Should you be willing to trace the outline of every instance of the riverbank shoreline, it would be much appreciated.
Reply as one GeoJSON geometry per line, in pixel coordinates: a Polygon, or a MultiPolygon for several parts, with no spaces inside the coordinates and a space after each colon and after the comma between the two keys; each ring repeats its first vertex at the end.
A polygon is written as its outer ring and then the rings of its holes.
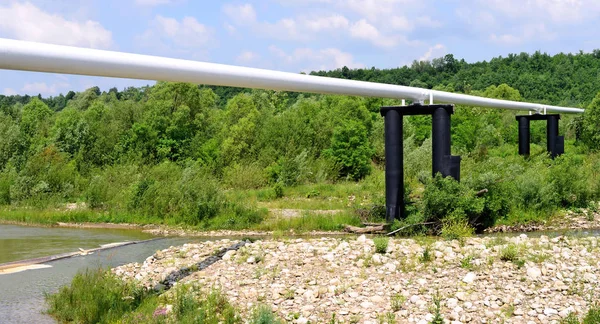
{"type": "MultiPolygon", "coordinates": [[[[393,319],[398,323],[428,323],[438,314],[451,323],[474,323],[502,321],[506,323],[555,323],[572,313],[581,317],[598,299],[600,292],[598,281],[600,274],[600,248],[598,237],[571,237],[565,236],[532,238],[523,234],[510,237],[475,237],[449,241],[434,239],[393,238],[385,241],[360,236],[356,238],[296,238],[254,241],[235,251],[227,252],[220,261],[186,277],[179,283],[220,290],[245,317],[260,305],[265,305],[281,318],[292,323],[323,323],[334,319],[346,323],[376,323],[383,319],[393,319]]],[[[111,270],[120,277],[153,289],[181,268],[187,268],[212,251],[237,242],[228,240],[209,243],[188,244],[159,251],[141,263],[128,264],[111,270]]]]}
{"type": "MultiPolygon", "coordinates": [[[[182,226],[154,224],[121,223],[103,222],[55,222],[17,221],[3,218],[0,214],[0,224],[39,227],[78,228],[89,229],[111,229],[138,230],[156,236],[179,237],[204,237],[223,238],[227,237],[234,238],[252,237],[256,238],[278,236],[290,237],[352,235],[342,231],[327,231],[317,230],[307,231],[290,228],[282,230],[268,231],[250,229],[246,230],[208,230],[189,228],[182,226]]],[[[567,211],[563,214],[553,217],[549,220],[513,225],[497,225],[484,230],[484,234],[506,233],[513,234],[537,232],[558,232],[600,229],[600,215],[584,209],[578,213],[567,211]]]]}

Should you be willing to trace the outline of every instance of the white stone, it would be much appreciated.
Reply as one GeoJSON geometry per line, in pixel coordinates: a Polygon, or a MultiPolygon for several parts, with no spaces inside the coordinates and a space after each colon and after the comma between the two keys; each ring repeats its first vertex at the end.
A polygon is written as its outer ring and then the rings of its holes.
{"type": "Polygon", "coordinates": [[[449,308],[453,308],[457,306],[458,304],[458,300],[454,298],[449,298],[446,302],[446,306],[449,308]]]}
{"type": "Polygon", "coordinates": [[[238,252],[235,250],[229,250],[223,255],[222,260],[223,260],[227,261],[232,259],[232,257],[238,252]]]}
{"type": "Polygon", "coordinates": [[[476,278],[476,274],[473,272],[469,272],[462,280],[463,282],[468,283],[468,284],[473,283],[476,278]]]}
{"type": "Polygon", "coordinates": [[[558,314],[558,311],[552,308],[550,308],[546,307],[543,312],[545,316],[550,316],[558,314]]]}
{"type": "Polygon", "coordinates": [[[540,269],[534,266],[527,268],[527,275],[529,279],[533,280],[537,280],[541,275],[542,274],[540,269]]]}
{"type": "Polygon", "coordinates": [[[411,296],[409,300],[410,300],[411,303],[415,303],[415,304],[420,300],[420,296],[416,295],[412,295],[414,296],[411,296]]]}

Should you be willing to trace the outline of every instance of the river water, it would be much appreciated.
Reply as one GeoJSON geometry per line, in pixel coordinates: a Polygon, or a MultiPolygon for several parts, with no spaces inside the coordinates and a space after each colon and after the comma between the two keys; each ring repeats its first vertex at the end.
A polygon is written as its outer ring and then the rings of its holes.
{"type": "MultiPolygon", "coordinates": [[[[158,250],[170,247],[201,240],[188,238],[167,238],[95,252],[93,254],[65,259],[47,263],[48,268],[39,269],[7,274],[0,274],[0,323],[54,323],[54,319],[42,313],[46,307],[43,294],[57,291],[59,287],[70,283],[71,279],[78,271],[91,267],[113,267],[132,262],[141,262],[158,250]]],[[[86,249],[97,248],[103,244],[120,242],[146,240],[153,237],[138,230],[47,228],[28,227],[11,225],[0,225],[0,264],[7,262],[54,255],[76,251],[80,248],[86,249]]]]}

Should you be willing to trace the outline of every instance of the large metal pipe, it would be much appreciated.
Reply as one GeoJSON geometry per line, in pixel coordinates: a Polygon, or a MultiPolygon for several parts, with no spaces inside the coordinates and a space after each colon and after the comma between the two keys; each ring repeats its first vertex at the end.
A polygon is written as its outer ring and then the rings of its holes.
{"type": "Polygon", "coordinates": [[[409,99],[420,102],[431,97],[438,103],[451,103],[472,106],[507,109],[572,113],[582,113],[584,109],[553,106],[531,103],[502,100],[403,86],[305,75],[268,70],[151,56],[47,44],[6,39],[0,38],[0,69],[111,77],[196,83],[203,84],[300,92],[362,96],[401,99],[409,99]]]}
{"type": "Polygon", "coordinates": [[[403,115],[397,110],[392,110],[385,111],[384,118],[385,154],[385,176],[386,198],[386,221],[391,224],[395,219],[399,219],[403,216],[404,200],[403,163],[403,115]]]}

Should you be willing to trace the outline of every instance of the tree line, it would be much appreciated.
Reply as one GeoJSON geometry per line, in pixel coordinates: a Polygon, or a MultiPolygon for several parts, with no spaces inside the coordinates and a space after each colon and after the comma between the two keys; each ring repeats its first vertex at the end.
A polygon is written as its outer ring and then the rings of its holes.
{"type": "MultiPolygon", "coordinates": [[[[0,96],[0,204],[46,208],[70,202],[85,201],[90,208],[141,215],[159,221],[200,225],[243,228],[260,221],[265,214],[227,196],[225,191],[265,188],[273,191],[273,200],[281,195],[281,188],[306,184],[380,180],[384,163],[383,121],[379,113],[380,106],[400,104],[396,100],[304,94],[164,82],[151,86],[103,92],[97,87],[54,97],[0,96]]],[[[513,111],[458,107],[452,118],[452,153],[463,155],[463,182],[459,184],[445,179],[430,179],[430,117],[412,116],[404,119],[407,202],[415,202],[408,215],[413,221],[454,219],[448,226],[467,222],[471,225],[488,226],[519,211],[527,210],[541,213],[569,206],[585,206],[600,194],[596,169],[600,162],[595,152],[600,148],[600,77],[600,51],[589,54],[520,54],[471,64],[450,55],[428,62],[419,62],[397,69],[346,69],[312,72],[316,75],[423,87],[503,99],[532,101],[589,108],[584,116],[562,116],[561,131],[567,138],[567,155],[552,162],[544,153],[545,125],[532,122],[532,157],[527,159],[517,156],[517,125],[513,111]],[[490,192],[485,197],[477,197],[472,193],[485,188],[490,192]],[[558,172],[568,175],[568,180],[557,176],[558,172]]],[[[373,206],[383,204],[383,181],[371,189],[373,206]]]]}

